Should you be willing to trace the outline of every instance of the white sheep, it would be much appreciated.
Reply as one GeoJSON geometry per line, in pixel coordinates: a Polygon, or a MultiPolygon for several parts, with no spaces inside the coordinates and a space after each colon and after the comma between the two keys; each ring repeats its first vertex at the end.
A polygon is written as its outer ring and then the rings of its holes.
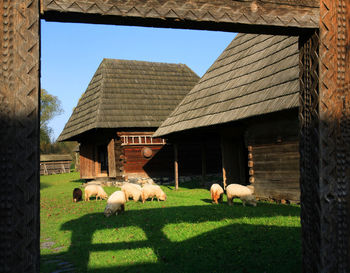
{"type": "Polygon", "coordinates": [[[121,212],[125,211],[125,206],[126,200],[124,192],[120,191],[116,191],[108,198],[106,208],[105,206],[104,214],[107,218],[108,217],[114,214],[117,216],[119,212],[121,212]]]}
{"type": "Polygon", "coordinates": [[[126,201],[128,201],[130,196],[131,197],[132,197],[134,201],[135,202],[136,202],[140,199],[141,195],[141,186],[137,184],[129,183],[125,183],[121,188],[121,189],[125,194],[126,201]]]}
{"type": "Polygon", "coordinates": [[[231,184],[226,187],[227,200],[229,205],[232,205],[233,203],[233,198],[240,198],[243,204],[244,207],[246,203],[255,206],[257,205],[257,202],[254,196],[252,191],[246,186],[245,186],[238,184],[231,184]]]}
{"type": "Polygon", "coordinates": [[[147,184],[145,185],[144,185],[141,192],[142,202],[143,204],[148,198],[152,198],[152,202],[155,196],[159,202],[159,200],[165,201],[167,197],[163,190],[157,185],[147,184]]]}
{"type": "Polygon", "coordinates": [[[100,185],[90,184],[92,185],[87,185],[85,188],[84,199],[85,201],[89,201],[90,197],[95,196],[96,196],[96,200],[97,202],[98,198],[103,199],[107,199],[108,197],[107,193],[104,190],[100,185]]]}
{"type": "Polygon", "coordinates": [[[212,199],[214,203],[218,204],[218,199],[221,203],[223,197],[224,191],[222,187],[218,184],[214,183],[216,184],[212,184],[211,189],[210,187],[211,199],[212,199]]]}

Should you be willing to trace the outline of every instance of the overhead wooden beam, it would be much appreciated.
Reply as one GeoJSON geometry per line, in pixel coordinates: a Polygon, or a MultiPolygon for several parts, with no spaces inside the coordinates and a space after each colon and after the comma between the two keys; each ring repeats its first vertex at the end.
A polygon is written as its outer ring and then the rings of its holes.
{"type": "Polygon", "coordinates": [[[109,0],[105,1],[93,0],[42,0],[41,13],[43,19],[57,21],[88,22],[107,24],[136,25],[181,28],[208,29],[249,32],[279,32],[292,33],[293,29],[304,28],[318,28],[319,16],[319,0],[267,0],[263,1],[249,0],[222,0],[216,1],[184,0],[162,1],[152,0],[115,1],[109,0]]]}

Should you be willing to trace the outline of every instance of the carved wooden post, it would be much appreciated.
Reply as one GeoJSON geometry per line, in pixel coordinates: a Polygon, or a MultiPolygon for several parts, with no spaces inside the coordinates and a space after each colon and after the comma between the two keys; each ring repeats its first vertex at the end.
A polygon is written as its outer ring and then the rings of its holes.
{"type": "Polygon", "coordinates": [[[0,272],[39,272],[39,258],[40,254],[39,243],[40,226],[39,211],[39,69],[39,54],[40,50],[39,31],[39,0],[1,0],[0,5],[0,148],[0,193],[1,215],[0,226],[1,239],[0,246],[0,272]]]}
{"type": "Polygon", "coordinates": [[[301,215],[303,242],[303,272],[349,272],[349,213],[350,153],[350,74],[349,63],[350,59],[349,26],[349,3],[345,0],[320,0],[320,31],[303,35],[300,39],[301,96],[300,119],[301,127],[300,131],[301,173],[301,215]]]}

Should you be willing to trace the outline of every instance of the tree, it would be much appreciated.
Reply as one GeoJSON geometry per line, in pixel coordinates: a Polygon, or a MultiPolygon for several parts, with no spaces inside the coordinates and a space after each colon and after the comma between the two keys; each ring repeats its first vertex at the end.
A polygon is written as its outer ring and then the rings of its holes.
{"type": "Polygon", "coordinates": [[[62,113],[64,111],[61,107],[61,103],[59,99],[57,97],[50,94],[44,89],[41,89],[41,99],[40,120],[40,126],[41,128],[46,125],[47,127],[47,123],[54,117],[62,113]]]}
{"type": "Polygon", "coordinates": [[[40,119],[40,143],[44,143],[48,144],[51,143],[50,138],[50,137],[52,130],[48,125],[48,122],[54,117],[62,113],[63,111],[60,100],[57,97],[50,94],[44,89],[41,89],[41,98],[40,119]]]}

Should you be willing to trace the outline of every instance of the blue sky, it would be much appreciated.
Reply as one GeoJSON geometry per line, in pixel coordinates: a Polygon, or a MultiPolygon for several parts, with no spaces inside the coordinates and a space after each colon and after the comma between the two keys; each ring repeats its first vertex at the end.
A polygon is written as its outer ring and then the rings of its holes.
{"type": "Polygon", "coordinates": [[[58,97],[61,102],[64,113],[54,118],[49,124],[53,131],[53,138],[56,139],[62,131],[81,95],[85,90],[103,58],[110,58],[175,63],[184,63],[201,77],[236,35],[234,33],[205,31],[151,28],[84,24],[58,23],[41,21],[41,88],[58,97]]]}

